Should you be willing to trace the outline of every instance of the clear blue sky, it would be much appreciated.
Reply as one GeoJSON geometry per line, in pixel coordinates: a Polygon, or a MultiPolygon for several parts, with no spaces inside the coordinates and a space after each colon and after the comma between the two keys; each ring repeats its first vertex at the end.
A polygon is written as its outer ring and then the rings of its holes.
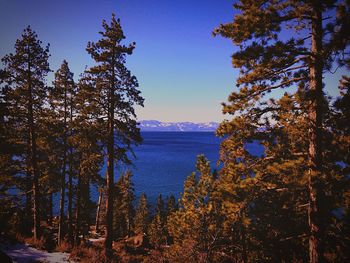
{"type": "MultiPolygon", "coordinates": [[[[221,23],[232,21],[233,15],[232,0],[113,0],[56,0],[0,0],[0,58],[12,51],[15,41],[27,25],[31,25],[45,45],[50,42],[50,65],[52,70],[57,70],[63,60],[67,58],[76,80],[86,67],[94,63],[85,50],[88,41],[96,41],[99,37],[102,19],[110,20],[112,11],[120,18],[128,42],[136,41],[136,48],[134,54],[128,58],[127,64],[139,81],[141,91],[145,99],[145,107],[137,110],[139,119],[155,119],[163,121],[192,121],[196,122],[219,121],[225,117],[221,114],[221,102],[225,102],[229,94],[235,87],[234,81],[237,76],[238,70],[232,69],[230,56],[235,48],[229,40],[218,37],[212,37],[212,30],[221,23]]],[[[334,88],[335,80],[342,74],[338,72],[336,78],[326,79],[326,83],[334,88]]],[[[52,74],[49,78],[51,83],[52,74]]]]}
{"type": "Polygon", "coordinates": [[[15,41],[27,25],[31,25],[45,45],[50,42],[50,65],[52,70],[57,70],[63,59],[67,59],[77,79],[87,64],[91,66],[93,62],[85,50],[87,42],[98,40],[102,19],[110,20],[112,11],[120,18],[126,37],[126,41],[136,42],[136,48],[134,54],[128,58],[128,66],[139,80],[140,88],[145,99],[145,107],[138,110],[139,119],[155,119],[163,121],[220,121],[223,117],[220,103],[225,101],[230,91],[234,86],[234,72],[231,66],[230,56],[233,50],[230,41],[218,37],[214,38],[211,34],[212,30],[222,22],[232,21],[232,0],[209,1],[181,0],[172,1],[168,0],[101,0],[97,1],[87,0],[82,1],[72,0],[51,1],[47,0],[0,0],[0,34],[1,38],[0,53],[1,57],[12,51],[15,41]]]}

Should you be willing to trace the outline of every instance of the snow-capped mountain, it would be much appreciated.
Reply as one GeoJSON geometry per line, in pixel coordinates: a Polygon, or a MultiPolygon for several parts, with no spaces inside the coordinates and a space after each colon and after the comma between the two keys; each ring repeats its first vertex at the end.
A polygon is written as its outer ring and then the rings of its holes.
{"type": "Polygon", "coordinates": [[[197,132],[204,131],[215,131],[217,128],[219,124],[215,122],[200,123],[184,122],[162,122],[155,120],[142,120],[144,121],[140,121],[140,125],[141,131],[180,131],[184,132],[193,131],[199,131],[197,132]]]}

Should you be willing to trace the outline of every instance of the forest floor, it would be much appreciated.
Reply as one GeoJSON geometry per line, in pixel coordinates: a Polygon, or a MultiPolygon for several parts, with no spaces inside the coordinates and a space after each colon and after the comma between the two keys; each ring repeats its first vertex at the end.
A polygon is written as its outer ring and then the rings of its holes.
{"type": "Polygon", "coordinates": [[[0,244],[0,250],[8,256],[14,261],[12,262],[22,263],[43,262],[47,263],[66,262],[74,262],[69,260],[70,254],[62,252],[54,252],[50,253],[46,251],[36,249],[26,244],[14,243],[16,244],[10,243],[0,244]]]}
{"type": "MultiPolygon", "coordinates": [[[[55,239],[47,239],[43,238],[35,243],[32,238],[23,236],[19,233],[12,235],[6,235],[0,234],[0,263],[14,262],[21,263],[31,263],[38,262],[42,263],[69,262],[87,262],[100,263],[102,258],[104,257],[103,251],[105,238],[91,230],[89,235],[84,238],[79,246],[71,248],[67,242],[63,242],[60,246],[55,246],[55,239]]],[[[147,240],[145,240],[143,234],[122,238],[113,242],[113,257],[115,262],[143,262],[146,257],[150,254],[150,248],[147,240]]],[[[52,238],[52,235],[47,235],[52,238]]]]}

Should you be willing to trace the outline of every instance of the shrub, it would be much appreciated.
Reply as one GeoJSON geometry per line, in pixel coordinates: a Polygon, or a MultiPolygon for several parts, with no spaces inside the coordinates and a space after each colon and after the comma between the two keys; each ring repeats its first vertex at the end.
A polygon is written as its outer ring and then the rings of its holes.
{"type": "MultiPolygon", "coordinates": [[[[84,263],[99,263],[106,262],[102,247],[90,245],[80,245],[82,246],[75,247],[72,249],[70,257],[71,260],[78,261],[84,263]]],[[[112,258],[112,262],[119,262],[116,256],[115,256],[113,257],[112,258]]]]}
{"type": "Polygon", "coordinates": [[[55,250],[58,252],[70,252],[72,248],[70,244],[68,242],[64,241],[63,241],[58,245],[57,245],[55,250]]]}

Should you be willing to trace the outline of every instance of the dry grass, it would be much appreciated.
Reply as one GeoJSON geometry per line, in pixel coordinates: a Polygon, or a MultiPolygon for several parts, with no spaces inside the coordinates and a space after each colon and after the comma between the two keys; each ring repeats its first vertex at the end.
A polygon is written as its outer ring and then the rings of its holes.
{"type": "Polygon", "coordinates": [[[20,243],[27,244],[32,247],[34,247],[40,250],[53,251],[54,247],[55,249],[55,244],[54,239],[53,241],[51,237],[44,235],[42,235],[39,239],[35,240],[33,237],[29,237],[21,234],[22,233],[16,233],[15,237],[15,241],[19,242],[20,243]]]}
{"type": "MultiPolygon", "coordinates": [[[[71,252],[70,259],[84,263],[100,263],[105,262],[105,258],[102,250],[101,247],[95,246],[89,246],[81,245],[81,246],[73,248],[71,252]]],[[[116,259],[115,262],[117,262],[116,259]]]]}
{"type": "MultiPolygon", "coordinates": [[[[104,241],[89,242],[87,241],[82,243],[79,247],[73,247],[66,241],[62,241],[61,244],[49,250],[50,251],[62,252],[66,252],[70,253],[70,259],[76,262],[89,263],[101,263],[106,262],[104,254],[104,241]]],[[[113,254],[111,262],[125,263],[142,262],[148,257],[148,253],[149,249],[139,248],[133,244],[129,244],[124,240],[117,242],[113,242],[113,254]]],[[[52,240],[51,236],[47,235],[43,235],[40,239],[35,242],[33,237],[28,237],[18,233],[16,235],[16,242],[24,243],[41,250],[48,250],[49,247],[51,247],[52,240]]],[[[153,256],[152,260],[156,259],[157,255],[153,256]]],[[[158,260],[152,262],[163,262],[158,260]]]]}
{"type": "MultiPolygon", "coordinates": [[[[104,246],[103,242],[94,242],[94,244],[90,244],[82,245],[78,247],[72,249],[70,259],[78,262],[89,263],[101,263],[106,262],[104,254],[104,246]]],[[[111,262],[120,263],[124,263],[143,262],[146,255],[139,254],[129,253],[125,247],[118,247],[118,249],[113,248],[113,255],[111,258],[111,262]]]]}
{"type": "Polygon", "coordinates": [[[72,247],[68,242],[64,241],[63,241],[58,245],[56,246],[55,251],[60,252],[70,252],[72,248],[72,247]]]}
{"type": "Polygon", "coordinates": [[[42,238],[36,240],[32,237],[26,237],[28,238],[24,238],[23,243],[28,244],[31,246],[36,248],[40,250],[47,250],[47,245],[46,247],[47,242],[44,237],[40,237],[42,238]]]}
{"type": "Polygon", "coordinates": [[[20,233],[16,233],[15,236],[15,240],[19,242],[20,243],[27,243],[27,241],[25,240],[29,239],[29,238],[25,236],[20,233]]]}

